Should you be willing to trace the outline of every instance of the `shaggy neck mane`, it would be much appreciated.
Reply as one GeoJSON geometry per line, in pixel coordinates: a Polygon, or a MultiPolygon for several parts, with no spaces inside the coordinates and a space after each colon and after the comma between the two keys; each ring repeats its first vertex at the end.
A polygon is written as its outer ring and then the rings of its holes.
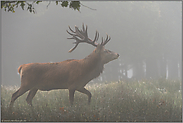
{"type": "Polygon", "coordinates": [[[82,58],[83,62],[83,66],[85,70],[86,73],[91,73],[89,74],[90,76],[95,78],[99,76],[101,72],[102,74],[104,67],[103,68],[104,64],[101,62],[101,58],[100,53],[95,53],[95,51],[92,52],[92,53],[83,59],[82,58]]]}

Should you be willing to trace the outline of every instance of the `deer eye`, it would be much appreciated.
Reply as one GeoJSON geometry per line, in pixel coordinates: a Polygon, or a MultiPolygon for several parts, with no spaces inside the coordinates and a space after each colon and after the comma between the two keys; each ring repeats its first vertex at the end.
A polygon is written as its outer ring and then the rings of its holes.
{"type": "Polygon", "coordinates": [[[103,52],[107,53],[111,53],[111,51],[110,50],[106,50],[103,52]]]}

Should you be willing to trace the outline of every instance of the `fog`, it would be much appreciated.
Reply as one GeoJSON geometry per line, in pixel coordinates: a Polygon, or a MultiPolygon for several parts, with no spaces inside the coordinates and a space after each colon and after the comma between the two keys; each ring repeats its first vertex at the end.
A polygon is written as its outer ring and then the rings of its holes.
{"type": "Polygon", "coordinates": [[[111,2],[82,1],[81,3],[96,10],[93,10],[81,5],[80,12],[68,8],[64,8],[52,2],[47,9],[48,2],[43,2],[36,6],[35,4],[36,14],[30,13],[26,10],[19,8],[15,9],[15,13],[7,12],[1,9],[1,61],[2,85],[20,85],[20,79],[17,68],[22,64],[38,62],[40,63],[53,62],[58,62],[73,58],[74,59],[81,59],[86,57],[94,50],[93,46],[82,42],[72,53],[68,53],[69,49],[73,47],[74,40],[69,40],[66,38],[70,37],[67,33],[68,25],[73,29],[75,25],[82,29],[82,22],[88,26],[88,33],[90,38],[94,39],[95,32],[98,31],[100,35],[98,42],[101,42],[102,37],[106,38],[106,34],[110,35],[111,41],[104,47],[119,54],[121,56],[117,59],[105,65],[104,71],[101,76],[94,80],[94,82],[107,81],[114,81],[132,79],[156,79],[160,78],[173,79],[181,79],[182,57],[181,51],[182,45],[182,6],[181,1],[177,1],[173,2],[167,1],[162,2],[158,1],[154,2],[147,1],[139,2],[134,2],[130,1],[126,2],[119,1],[111,2]]]}

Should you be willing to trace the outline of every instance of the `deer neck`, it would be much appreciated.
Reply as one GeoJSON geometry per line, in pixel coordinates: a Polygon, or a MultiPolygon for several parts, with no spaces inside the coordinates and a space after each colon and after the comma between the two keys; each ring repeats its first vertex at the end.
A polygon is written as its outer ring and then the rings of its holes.
{"type": "Polygon", "coordinates": [[[102,74],[103,69],[103,65],[104,66],[101,61],[101,57],[99,53],[92,52],[92,53],[85,58],[83,60],[83,68],[84,66],[87,71],[93,73],[91,72],[95,72],[92,74],[96,74],[96,76],[99,76],[101,72],[102,74]]]}

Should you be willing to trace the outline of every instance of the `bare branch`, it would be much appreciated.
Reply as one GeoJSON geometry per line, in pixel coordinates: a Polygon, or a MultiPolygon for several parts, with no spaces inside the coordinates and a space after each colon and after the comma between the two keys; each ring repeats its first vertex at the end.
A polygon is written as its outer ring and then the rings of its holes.
{"type": "Polygon", "coordinates": [[[81,5],[89,9],[93,10],[97,10],[98,9],[94,9],[87,6],[81,3],[80,2],[81,5]]]}
{"type": "Polygon", "coordinates": [[[47,6],[47,10],[48,9],[48,5],[49,6],[51,2],[50,0],[47,6]]]}

